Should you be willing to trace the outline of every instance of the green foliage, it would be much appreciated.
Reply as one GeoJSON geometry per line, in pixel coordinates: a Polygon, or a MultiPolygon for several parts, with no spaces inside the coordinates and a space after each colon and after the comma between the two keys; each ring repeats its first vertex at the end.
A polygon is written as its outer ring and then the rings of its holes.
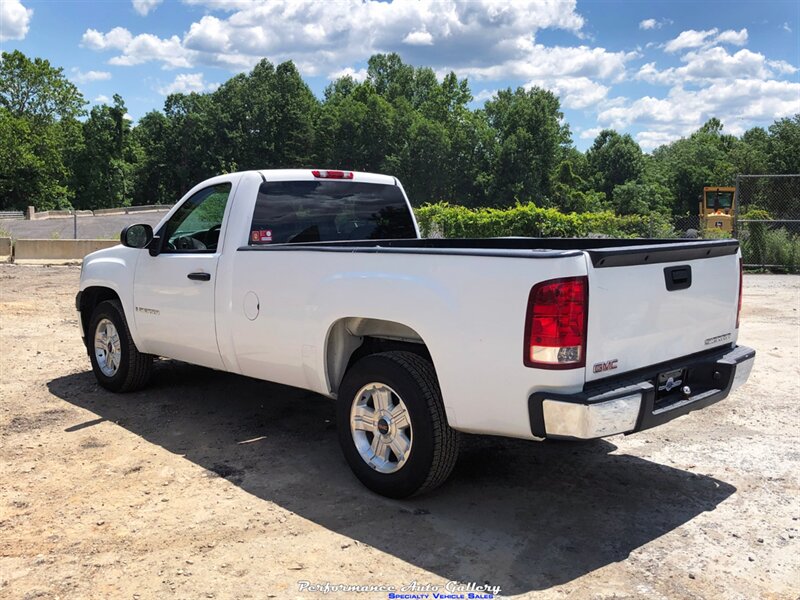
{"type": "Polygon", "coordinates": [[[568,139],[568,128],[562,125],[559,99],[552,92],[536,87],[526,91],[522,88],[502,90],[497,95],[496,99],[488,101],[484,107],[489,123],[496,132],[499,147],[494,158],[494,179],[492,192],[499,205],[509,205],[517,199],[529,197],[548,198],[551,192],[550,176],[556,166],[561,147],[568,139]]]}
{"type": "Polygon", "coordinates": [[[760,265],[780,266],[791,272],[797,272],[800,268],[800,236],[790,233],[784,227],[770,228],[769,224],[760,221],[767,221],[771,219],[770,213],[762,209],[752,209],[742,216],[744,220],[756,222],[747,222],[743,224],[744,231],[740,232],[740,237],[742,253],[745,264],[760,265]]]}
{"type": "Polygon", "coordinates": [[[670,215],[671,197],[668,189],[657,183],[644,183],[629,181],[621,185],[617,185],[613,190],[613,197],[612,204],[617,214],[624,215],[642,215],[653,214],[670,215]]]}
{"type": "Polygon", "coordinates": [[[20,51],[16,50],[10,53],[3,52],[0,64],[0,106],[16,117],[26,117],[39,121],[48,122],[58,119],[72,119],[81,115],[85,102],[77,87],[64,77],[62,68],[53,68],[47,60],[39,58],[31,60],[20,51]]]}
{"type": "Polygon", "coordinates": [[[520,204],[508,209],[485,208],[471,209],[446,203],[425,204],[415,211],[423,236],[438,235],[454,238],[472,238],[514,236],[537,237],[583,237],[594,235],[617,237],[674,237],[675,233],[666,219],[658,215],[640,215],[618,216],[609,211],[586,213],[563,213],[554,208],[541,208],[532,203],[520,204]]]}
{"type": "Polygon", "coordinates": [[[48,61],[41,59],[30,60],[18,50],[10,53],[3,52],[0,64],[0,209],[26,209],[30,204],[40,211],[68,205],[74,194],[69,184],[70,169],[66,163],[80,141],[80,126],[76,119],[81,113],[85,102],[75,86],[63,76],[62,69],[53,68],[48,61]]]}
{"type": "Polygon", "coordinates": [[[630,181],[638,179],[643,169],[643,155],[640,147],[629,134],[621,135],[612,130],[604,130],[599,133],[592,146],[587,152],[586,157],[589,168],[594,173],[593,180],[596,189],[605,193],[607,199],[611,200],[614,188],[630,181]]]}
{"type": "Polygon", "coordinates": [[[736,138],[721,133],[722,126],[718,119],[711,119],[696,132],[690,136],[656,149],[653,153],[653,158],[659,163],[663,173],[666,177],[666,184],[676,199],[672,209],[674,214],[698,214],[698,200],[704,186],[719,185],[732,185],[735,177],[735,168],[731,161],[731,153],[736,144],[736,138]]]}
{"type": "Polygon", "coordinates": [[[765,264],[780,266],[790,272],[797,272],[800,268],[800,238],[795,234],[789,233],[785,228],[780,228],[767,231],[764,258],[765,264]]]}
{"type": "Polygon", "coordinates": [[[791,118],[786,118],[778,120],[769,127],[769,150],[767,162],[771,173],[800,173],[800,113],[791,118]]]}
{"type": "Polygon", "coordinates": [[[102,105],[93,107],[88,118],[83,125],[83,144],[79,151],[75,153],[72,164],[74,173],[73,182],[76,194],[75,203],[76,208],[85,209],[120,207],[129,205],[132,182],[137,155],[131,136],[130,121],[126,118],[127,112],[124,102],[119,95],[114,95],[113,106],[102,105]]]}
{"type": "Polygon", "coordinates": [[[767,264],[766,258],[767,248],[767,237],[768,235],[767,224],[761,221],[768,221],[772,218],[766,210],[755,208],[742,215],[744,229],[740,234],[743,255],[747,263],[767,264]]]}

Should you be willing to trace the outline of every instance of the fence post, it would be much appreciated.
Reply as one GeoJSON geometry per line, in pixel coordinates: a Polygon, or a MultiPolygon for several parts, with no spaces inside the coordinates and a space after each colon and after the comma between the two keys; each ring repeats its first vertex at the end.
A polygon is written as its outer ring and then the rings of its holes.
{"type": "Polygon", "coordinates": [[[733,237],[738,239],[739,235],[739,228],[740,206],[740,183],[741,175],[737,173],[735,183],[735,190],[734,195],[735,201],[733,221],[733,237]]]}

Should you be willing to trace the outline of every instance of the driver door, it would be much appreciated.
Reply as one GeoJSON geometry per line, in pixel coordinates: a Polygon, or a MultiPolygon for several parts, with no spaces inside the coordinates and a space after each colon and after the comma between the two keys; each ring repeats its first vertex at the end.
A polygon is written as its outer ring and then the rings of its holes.
{"type": "Polygon", "coordinates": [[[231,182],[224,182],[201,189],[188,198],[159,230],[161,253],[153,257],[146,251],[137,262],[134,280],[134,316],[143,351],[216,369],[224,369],[217,343],[215,324],[215,282],[222,241],[221,234],[225,212],[231,193],[231,182]]]}

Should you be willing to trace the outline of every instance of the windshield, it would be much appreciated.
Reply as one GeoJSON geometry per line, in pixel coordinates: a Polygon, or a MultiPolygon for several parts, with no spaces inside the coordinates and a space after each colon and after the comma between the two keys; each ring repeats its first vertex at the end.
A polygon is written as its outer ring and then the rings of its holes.
{"type": "Polygon", "coordinates": [[[733,192],[727,191],[716,191],[714,192],[707,192],[706,197],[706,206],[710,209],[731,209],[733,198],[733,192]]]}

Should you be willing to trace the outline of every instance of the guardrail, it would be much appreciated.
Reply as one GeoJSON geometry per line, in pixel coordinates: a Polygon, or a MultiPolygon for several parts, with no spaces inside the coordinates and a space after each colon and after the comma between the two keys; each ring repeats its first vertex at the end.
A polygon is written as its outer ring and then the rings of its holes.
{"type": "Polygon", "coordinates": [[[21,211],[0,211],[0,219],[25,219],[25,214],[21,211]]]}

